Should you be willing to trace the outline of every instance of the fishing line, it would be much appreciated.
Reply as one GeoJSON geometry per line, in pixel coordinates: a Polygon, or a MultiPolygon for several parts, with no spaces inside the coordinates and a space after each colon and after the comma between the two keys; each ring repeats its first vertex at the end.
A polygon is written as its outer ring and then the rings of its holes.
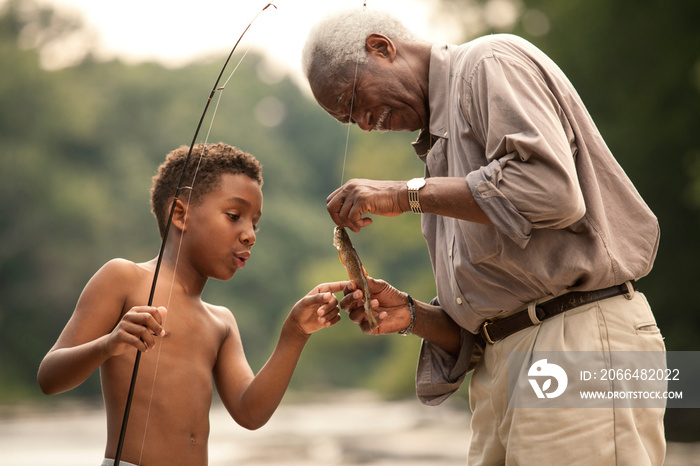
{"type": "MultiPolygon", "coordinates": [[[[231,50],[217,78],[208,98],[197,126],[187,155],[185,159],[180,177],[177,186],[162,241],[154,273],[149,299],[148,306],[152,305],[159,273],[163,258],[169,230],[171,226],[176,204],[179,198],[180,191],[184,189],[183,182],[196,140],[210,104],[215,92],[224,90],[225,86],[217,87],[235,50],[245,34],[260,14],[271,6],[278,8],[272,3],[268,3],[251,21],[240,36],[231,50]]],[[[126,433],[127,426],[141,357],[141,351],[137,351],[125,407],[123,419],[115,456],[114,466],[119,466],[126,433]]],[[[146,424],[144,428],[144,436],[140,453],[139,464],[143,453],[155,384],[155,380],[162,344],[162,340],[157,355],[156,364],[147,413],[146,424]]],[[[199,156],[192,183],[188,188],[192,188],[204,154],[216,111],[211,120],[206,138],[199,156]]],[[[182,235],[178,248],[168,302],[169,306],[174,286],[175,273],[182,243],[182,235]]],[[[247,51],[238,63],[225,83],[228,83],[248,51],[247,51]]],[[[216,107],[218,107],[223,92],[220,92],[216,107]]],[[[186,211],[183,221],[186,221],[187,215],[186,211]]],[[[190,195],[187,202],[189,208],[190,195]]],[[[163,325],[167,319],[167,315],[163,325]]]]}
{"type": "MultiPolygon", "coordinates": [[[[223,86],[217,88],[218,95],[212,116],[203,145],[202,149],[199,154],[191,183],[189,187],[183,187],[183,189],[191,189],[187,199],[186,208],[183,220],[183,225],[186,225],[192,194],[203,156],[204,156],[210,135],[225,88],[244,59],[252,47],[252,43],[245,52],[226,80],[223,86]]],[[[164,341],[161,340],[158,347],[150,396],[146,415],[146,419],[139,461],[140,465],[145,446],[148,427],[159,364],[160,357],[164,341]]],[[[177,270],[184,237],[182,234],[179,240],[173,271],[177,270]]],[[[176,274],[173,272],[166,309],[170,309],[176,274]]],[[[166,327],[168,313],[166,313],[162,327],[165,331],[166,327]]]]}
{"type": "MultiPolygon", "coordinates": [[[[346,166],[347,156],[349,144],[349,138],[352,118],[352,114],[354,105],[357,76],[362,49],[362,47],[358,50],[357,54],[354,73],[353,83],[351,96],[349,114],[349,120],[346,135],[345,147],[343,159],[343,163],[341,173],[341,178],[340,185],[342,186],[344,182],[344,175],[346,166]]],[[[363,12],[365,12],[367,7],[367,2],[365,0],[363,6],[363,12]]],[[[363,26],[364,24],[364,17],[364,13],[363,15],[363,26]]]]}
{"type": "MultiPolygon", "coordinates": [[[[183,220],[183,225],[186,224],[192,195],[202,159],[205,153],[213,125],[225,88],[244,59],[252,47],[252,43],[247,49],[234,68],[223,85],[217,88],[218,95],[212,116],[206,134],[202,149],[197,159],[197,163],[190,186],[182,189],[190,189],[190,193],[187,199],[186,208],[183,220]]],[[[148,427],[159,364],[160,357],[163,345],[163,340],[161,340],[158,349],[157,353],[150,398],[147,410],[146,419],[139,462],[140,465],[145,446],[148,427]]],[[[177,270],[184,237],[184,235],[180,235],[173,271],[177,270]]],[[[176,274],[173,272],[166,309],[170,309],[176,274]]],[[[165,331],[168,314],[166,312],[162,327],[165,331]]]]}

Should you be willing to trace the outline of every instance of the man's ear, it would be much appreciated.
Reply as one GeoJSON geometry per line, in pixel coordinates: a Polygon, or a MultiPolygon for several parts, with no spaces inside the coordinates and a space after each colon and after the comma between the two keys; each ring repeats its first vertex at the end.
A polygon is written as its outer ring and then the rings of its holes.
{"type": "MultiPolygon", "coordinates": [[[[175,204],[175,208],[173,214],[172,221],[172,225],[182,232],[186,231],[186,223],[185,221],[187,209],[184,203],[179,199],[174,200],[175,204]]],[[[171,206],[172,209],[172,203],[171,206]]]]}
{"type": "Polygon", "coordinates": [[[392,40],[381,34],[373,33],[368,35],[366,41],[366,50],[371,55],[380,56],[384,58],[388,58],[392,62],[396,55],[396,47],[392,40]]]}

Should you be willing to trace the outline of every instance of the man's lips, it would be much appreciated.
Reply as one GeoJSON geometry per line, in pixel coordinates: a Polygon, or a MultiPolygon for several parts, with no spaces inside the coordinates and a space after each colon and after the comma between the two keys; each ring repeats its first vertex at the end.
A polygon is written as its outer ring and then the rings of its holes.
{"type": "Polygon", "coordinates": [[[392,114],[391,109],[390,109],[385,120],[383,124],[383,129],[386,131],[391,131],[392,129],[391,124],[392,114]]]}
{"type": "Polygon", "coordinates": [[[385,132],[390,130],[390,116],[391,110],[388,106],[382,113],[379,117],[373,129],[378,132],[385,132]]]}

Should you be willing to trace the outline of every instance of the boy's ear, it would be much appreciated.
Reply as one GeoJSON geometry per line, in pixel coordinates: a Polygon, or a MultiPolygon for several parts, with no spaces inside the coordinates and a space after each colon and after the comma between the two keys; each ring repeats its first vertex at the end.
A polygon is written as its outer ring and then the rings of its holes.
{"type": "MultiPolygon", "coordinates": [[[[185,221],[187,209],[185,205],[182,200],[178,199],[174,200],[175,204],[175,208],[173,214],[172,221],[172,225],[182,232],[186,232],[186,223],[185,221]]],[[[171,206],[172,209],[172,203],[171,206]]]]}
{"type": "Polygon", "coordinates": [[[396,47],[392,40],[382,34],[372,33],[366,37],[366,50],[371,55],[377,55],[390,60],[393,61],[396,55],[396,47]]]}

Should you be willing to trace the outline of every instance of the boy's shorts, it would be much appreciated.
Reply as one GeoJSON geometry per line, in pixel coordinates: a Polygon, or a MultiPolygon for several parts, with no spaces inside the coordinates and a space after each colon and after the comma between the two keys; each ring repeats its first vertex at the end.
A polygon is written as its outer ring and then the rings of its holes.
{"type": "MultiPolygon", "coordinates": [[[[116,460],[112,459],[105,458],[103,461],[101,466],[113,466],[115,461],[116,460]]],[[[131,463],[123,461],[120,460],[119,466],[138,466],[131,463]]]]}

